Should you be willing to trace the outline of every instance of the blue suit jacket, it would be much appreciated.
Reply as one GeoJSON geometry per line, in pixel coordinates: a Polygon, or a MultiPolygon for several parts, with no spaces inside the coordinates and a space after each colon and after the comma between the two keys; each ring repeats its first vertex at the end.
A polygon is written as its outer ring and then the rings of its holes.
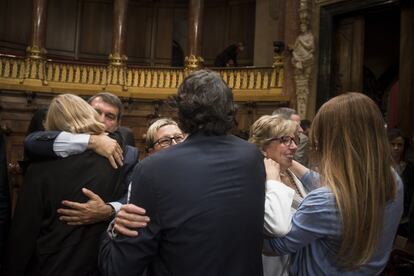
{"type": "Polygon", "coordinates": [[[133,183],[130,202],[145,208],[151,220],[147,227],[139,230],[139,236],[134,238],[119,236],[113,239],[106,237],[101,247],[99,263],[102,275],[140,275],[148,265],[148,275],[178,275],[182,276],[215,275],[261,276],[262,272],[261,254],[263,234],[265,179],[263,158],[257,147],[232,135],[212,136],[197,134],[189,137],[185,142],[150,156],[137,165],[132,178],[133,183]]]}

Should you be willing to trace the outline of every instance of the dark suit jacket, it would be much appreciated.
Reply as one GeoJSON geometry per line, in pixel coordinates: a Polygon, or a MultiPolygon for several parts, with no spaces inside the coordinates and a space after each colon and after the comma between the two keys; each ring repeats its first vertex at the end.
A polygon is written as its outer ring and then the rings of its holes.
{"type": "Polygon", "coordinates": [[[6,259],[4,275],[40,275],[45,276],[49,275],[72,276],[89,275],[96,270],[97,261],[98,243],[102,234],[107,226],[107,222],[84,226],[68,226],[58,219],[57,209],[61,207],[61,201],[65,199],[84,203],[88,199],[83,195],[81,188],[86,187],[101,196],[103,200],[110,201],[120,195],[121,184],[118,182],[120,170],[114,170],[106,159],[90,151],[81,154],[45,162],[34,163],[30,165],[26,174],[23,188],[19,196],[10,233],[9,248],[6,259]]]}
{"type": "Polygon", "coordinates": [[[134,147],[135,147],[135,138],[133,133],[131,129],[126,127],[120,126],[118,129],[118,130],[122,136],[124,145],[128,145],[134,147]]]}
{"type": "Polygon", "coordinates": [[[0,129],[0,266],[1,266],[5,249],[6,240],[10,225],[10,198],[8,178],[8,174],[6,152],[6,143],[5,138],[2,131],[0,129]]]}
{"type": "Polygon", "coordinates": [[[150,156],[143,160],[134,170],[131,202],[146,209],[151,221],[147,227],[139,230],[139,237],[131,238],[119,236],[114,239],[106,238],[101,246],[99,264],[102,275],[140,275],[148,264],[148,275],[177,275],[182,276],[213,275],[262,276],[261,250],[262,246],[264,211],[264,192],[265,174],[262,155],[255,146],[232,135],[220,136],[207,136],[196,134],[189,137],[185,142],[150,156]]]}

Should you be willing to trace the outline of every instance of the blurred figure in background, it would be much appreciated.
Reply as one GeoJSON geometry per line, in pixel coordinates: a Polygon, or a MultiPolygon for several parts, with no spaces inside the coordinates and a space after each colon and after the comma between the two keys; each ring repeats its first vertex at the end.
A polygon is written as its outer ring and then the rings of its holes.
{"type": "Polygon", "coordinates": [[[303,132],[303,134],[307,136],[308,138],[309,136],[309,132],[311,125],[311,121],[307,119],[304,119],[300,121],[300,127],[302,128],[303,132]]]}
{"type": "Polygon", "coordinates": [[[238,56],[240,52],[244,51],[244,45],[241,41],[236,43],[229,46],[225,49],[216,57],[214,65],[216,67],[237,67],[238,65],[238,56]]]}
{"type": "Polygon", "coordinates": [[[405,137],[403,135],[400,129],[390,129],[388,132],[388,138],[391,148],[391,152],[394,163],[395,169],[401,177],[404,184],[404,208],[403,217],[400,225],[399,232],[400,235],[407,237],[411,240],[414,240],[413,209],[414,203],[413,199],[414,193],[414,167],[412,163],[406,160],[405,155],[409,147],[409,140],[405,137]]]}

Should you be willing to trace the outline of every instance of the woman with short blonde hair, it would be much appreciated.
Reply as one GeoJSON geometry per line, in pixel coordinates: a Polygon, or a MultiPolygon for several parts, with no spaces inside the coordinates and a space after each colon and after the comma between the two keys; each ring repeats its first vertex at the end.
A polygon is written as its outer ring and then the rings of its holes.
{"type": "Polygon", "coordinates": [[[346,93],[332,99],[322,106],[314,119],[310,134],[311,145],[319,174],[310,171],[296,162],[292,166],[294,171],[304,183],[316,181],[322,186],[309,193],[292,219],[292,230],[283,238],[272,239],[270,246],[280,255],[292,253],[291,274],[296,275],[335,275],[339,274],[360,275],[377,275],[383,270],[387,263],[403,208],[403,192],[401,180],[392,168],[391,155],[383,120],[380,110],[370,98],[360,93],[346,93]]]}
{"type": "Polygon", "coordinates": [[[269,139],[276,137],[286,136],[297,131],[298,125],[297,123],[291,120],[285,119],[280,115],[264,115],[257,120],[252,126],[250,131],[250,135],[249,142],[256,144],[260,149],[264,149],[265,145],[269,143],[269,139]]]}
{"type": "Polygon", "coordinates": [[[155,139],[156,134],[158,130],[165,126],[173,125],[178,127],[178,125],[173,119],[169,118],[161,118],[159,119],[158,119],[150,125],[146,133],[145,141],[146,143],[146,151],[149,152],[154,148],[156,140],[155,139]]]}
{"type": "Polygon", "coordinates": [[[57,96],[52,100],[46,117],[45,128],[49,130],[65,131],[75,133],[99,134],[105,132],[105,125],[97,120],[98,114],[88,103],[78,96],[71,94],[62,94],[57,96]]]}

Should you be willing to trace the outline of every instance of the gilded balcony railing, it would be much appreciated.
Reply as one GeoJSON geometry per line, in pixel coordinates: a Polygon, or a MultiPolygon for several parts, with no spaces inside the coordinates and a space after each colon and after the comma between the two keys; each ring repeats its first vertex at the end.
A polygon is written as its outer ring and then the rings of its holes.
{"type": "MultiPolygon", "coordinates": [[[[176,90],[183,80],[190,72],[184,68],[116,66],[109,65],[62,62],[38,59],[20,58],[12,56],[0,55],[0,88],[10,89],[53,92],[57,93],[66,92],[93,94],[99,91],[106,90],[121,96],[137,98],[164,98],[177,92],[176,90]]],[[[282,93],[284,74],[282,65],[270,67],[211,68],[220,73],[223,79],[233,90],[236,99],[247,100],[286,100],[282,93]]]]}
{"type": "Polygon", "coordinates": [[[94,65],[89,65],[69,64],[52,62],[48,62],[46,65],[47,75],[46,73],[46,78],[48,82],[73,83],[79,84],[102,85],[106,85],[107,75],[107,71],[104,66],[94,65]]]}

